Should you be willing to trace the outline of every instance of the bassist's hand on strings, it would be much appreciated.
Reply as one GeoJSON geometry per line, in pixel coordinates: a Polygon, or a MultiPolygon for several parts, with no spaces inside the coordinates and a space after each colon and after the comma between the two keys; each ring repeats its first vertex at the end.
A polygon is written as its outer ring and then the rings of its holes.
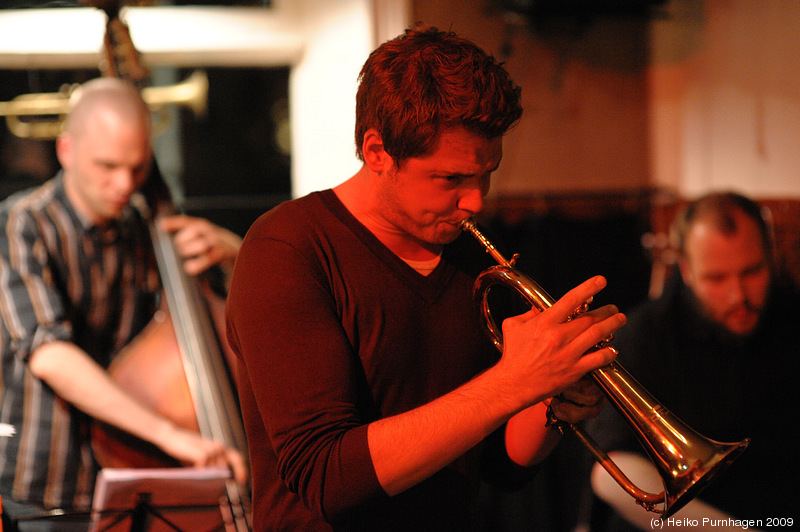
{"type": "Polygon", "coordinates": [[[178,253],[184,260],[184,267],[186,272],[191,275],[196,275],[215,265],[226,267],[232,267],[241,244],[241,238],[233,232],[216,225],[205,219],[182,215],[176,215],[163,218],[159,222],[159,228],[173,235],[173,241],[178,253]]]}

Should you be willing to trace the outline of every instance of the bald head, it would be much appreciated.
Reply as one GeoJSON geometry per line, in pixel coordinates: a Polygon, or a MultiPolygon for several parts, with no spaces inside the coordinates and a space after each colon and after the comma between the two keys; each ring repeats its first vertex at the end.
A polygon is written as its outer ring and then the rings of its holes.
{"type": "Polygon", "coordinates": [[[112,115],[116,118],[128,123],[143,126],[149,134],[151,123],[150,112],[138,89],[130,83],[116,78],[98,78],[85,83],[74,91],[70,99],[70,110],[64,125],[64,133],[72,135],[81,135],[89,125],[95,122],[103,115],[112,115]]]}

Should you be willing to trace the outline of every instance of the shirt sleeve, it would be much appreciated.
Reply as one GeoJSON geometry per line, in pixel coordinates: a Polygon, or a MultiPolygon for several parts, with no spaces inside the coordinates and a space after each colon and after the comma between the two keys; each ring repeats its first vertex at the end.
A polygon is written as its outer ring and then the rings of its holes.
{"type": "Polygon", "coordinates": [[[33,217],[24,212],[10,215],[5,228],[5,238],[0,239],[0,291],[3,295],[0,314],[8,345],[3,352],[10,352],[25,362],[32,352],[45,343],[61,340],[70,341],[72,337],[72,328],[66,316],[65,305],[60,292],[56,286],[56,277],[48,260],[48,255],[44,240],[33,217]]]}
{"type": "Polygon", "coordinates": [[[238,256],[228,301],[228,325],[231,344],[246,366],[251,388],[272,449],[276,456],[278,474],[290,490],[298,494],[310,510],[326,520],[332,520],[371,498],[385,495],[377,480],[367,447],[366,424],[359,411],[358,382],[362,378],[358,356],[353,351],[341,323],[321,259],[308,250],[302,253],[285,242],[264,238],[247,238],[238,256]]]}

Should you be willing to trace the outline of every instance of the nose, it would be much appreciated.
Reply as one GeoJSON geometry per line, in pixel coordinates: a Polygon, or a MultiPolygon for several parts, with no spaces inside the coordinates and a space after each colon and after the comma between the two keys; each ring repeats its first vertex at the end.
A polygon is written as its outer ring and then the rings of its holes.
{"type": "Polygon", "coordinates": [[[471,215],[475,215],[479,213],[483,210],[485,205],[484,198],[488,193],[490,185],[490,178],[487,176],[478,179],[474,185],[466,187],[459,199],[458,206],[459,209],[467,212],[471,215]]]}
{"type": "Polygon", "coordinates": [[[744,279],[738,276],[733,276],[728,284],[727,295],[730,304],[738,304],[746,300],[747,297],[745,288],[744,279]]]}
{"type": "Polygon", "coordinates": [[[123,195],[128,196],[134,192],[137,186],[137,180],[135,171],[128,169],[120,169],[114,176],[114,182],[115,192],[121,196],[123,195]]]}

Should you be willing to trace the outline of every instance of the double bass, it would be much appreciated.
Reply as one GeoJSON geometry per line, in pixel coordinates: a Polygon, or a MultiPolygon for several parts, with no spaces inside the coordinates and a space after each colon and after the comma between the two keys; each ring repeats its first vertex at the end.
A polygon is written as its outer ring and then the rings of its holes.
{"type": "MultiPolygon", "coordinates": [[[[124,389],[143,403],[180,427],[198,432],[205,438],[216,440],[247,455],[247,443],[232,377],[237,363],[222,335],[216,333],[223,330],[224,298],[216,294],[209,284],[188,275],[168,233],[159,228],[159,220],[176,212],[170,193],[153,160],[151,175],[133,203],[147,216],[163,290],[162,304],[147,327],[114,360],[108,370],[111,377],[124,389]]],[[[92,447],[101,467],[129,468],[181,466],[176,461],[152,445],[105,424],[95,424],[92,429],[92,447]]],[[[87,4],[103,9],[107,17],[103,74],[130,80],[142,89],[149,76],[132,42],[128,28],[119,15],[120,6],[113,2],[86,1],[87,4]]],[[[230,479],[226,484],[225,495],[219,506],[228,531],[242,532],[251,530],[251,508],[249,488],[230,479]]]]}

